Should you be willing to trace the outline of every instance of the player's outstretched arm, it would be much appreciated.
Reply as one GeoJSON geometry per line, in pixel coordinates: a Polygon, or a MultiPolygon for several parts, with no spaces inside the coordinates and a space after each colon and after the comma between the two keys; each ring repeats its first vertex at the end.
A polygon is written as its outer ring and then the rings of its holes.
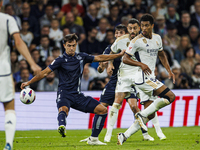
{"type": "Polygon", "coordinates": [[[32,70],[33,70],[34,74],[36,74],[41,71],[41,68],[36,64],[32,58],[26,45],[21,38],[19,33],[15,33],[14,35],[13,33],[13,39],[14,37],[16,47],[17,49],[20,53],[21,54],[22,54],[30,65],[32,70]]]}
{"type": "Polygon", "coordinates": [[[122,57],[124,55],[125,51],[124,49],[122,52],[121,50],[121,52],[117,54],[105,55],[98,55],[94,57],[94,61],[92,62],[102,62],[115,59],[115,58],[122,57]]]}
{"type": "Polygon", "coordinates": [[[169,79],[172,78],[173,80],[174,85],[175,83],[175,77],[170,68],[169,63],[164,51],[163,50],[158,52],[158,56],[161,62],[168,72],[169,74],[169,79]]]}
{"type": "Polygon", "coordinates": [[[22,83],[21,85],[21,89],[22,89],[26,88],[24,87],[27,86],[42,79],[52,72],[50,68],[49,67],[45,67],[47,68],[45,69],[42,71],[41,71],[29,81],[27,82],[22,83]]]}
{"type": "Polygon", "coordinates": [[[151,74],[151,70],[150,69],[146,64],[136,61],[130,58],[132,57],[130,56],[129,55],[125,53],[122,61],[123,61],[124,64],[127,64],[133,66],[139,66],[146,75],[147,75],[151,74]]]}

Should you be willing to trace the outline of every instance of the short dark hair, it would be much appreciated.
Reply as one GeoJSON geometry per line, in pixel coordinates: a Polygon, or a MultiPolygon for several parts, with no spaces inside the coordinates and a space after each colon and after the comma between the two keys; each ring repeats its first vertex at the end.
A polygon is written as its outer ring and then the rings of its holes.
{"type": "Polygon", "coordinates": [[[50,28],[50,26],[48,25],[43,25],[42,28],[50,28]]]}
{"type": "Polygon", "coordinates": [[[128,22],[128,24],[133,24],[137,23],[139,27],[140,25],[140,24],[138,20],[134,18],[131,18],[128,22]]]}
{"type": "Polygon", "coordinates": [[[193,70],[195,70],[198,65],[200,65],[200,63],[196,63],[194,66],[193,70]]]}
{"type": "Polygon", "coordinates": [[[112,29],[108,29],[107,28],[106,33],[110,32],[114,33],[114,30],[112,29]]]}
{"type": "Polygon", "coordinates": [[[40,54],[40,51],[38,49],[34,49],[31,51],[31,55],[32,54],[36,51],[40,54]]]}
{"type": "MultiPolygon", "coordinates": [[[[13,6],[9,3],[5,5],[4,9],[8,9],[6,8],[11,6],[13,10],[13,6]]],[[[0,1],[1,3],[1,0],[0,1]]]]}
{"type": "Polygon", "coordinates": [[[71,42],[75,40],[76,40],[76,43],[78,41],[78,37],[74,32],[73,34],[69,34],[67,35],[63,38],[64,44],[67,42],[71,42]]]}
{"type": "Polygon", "coordinates": [[[54,48],[53,46],[52,52],[56,51],[60,51],[60,48],[56,46],[54,48]]]}
{"type": "Polygon", "coordinates": [[[154,19],[152,15],[148,14],[144,14],[141,18],[140,20],[140,24],[142,21],[149,21],[151,25],[154,24],[154,19]]]}
{"type": "Polygon", "coordinates": [[[193,49],[194,54],[193,57],[195,57],[196,52],[193,47],[189,47],[185,50],[184,55],[186,59],[187,57],[187,52],[191,49],[193,49]]]}
{"type": "Polygon", "coordinates": [[[119,24],[119,25],[115,27],[115,31],[118,30],[122,30],[126,32],[124,33],[128,33],[127,28],[125,25],[121,24],[119,24]]]}
{"type": "Polygon", "coordinates": [[[50,40],[48,35],[42,35],[40,39],[40,40],[44,38],[48,38],[46,39],[50,40]]]}

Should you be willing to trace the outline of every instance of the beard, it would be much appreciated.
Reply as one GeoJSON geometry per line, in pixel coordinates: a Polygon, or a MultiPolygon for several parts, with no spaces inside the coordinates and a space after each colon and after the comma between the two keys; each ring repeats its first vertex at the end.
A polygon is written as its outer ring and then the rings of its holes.
{"type": "Polygon", "coordinates": [[[45,79],[49,82],[51,82],[55,79],[53,78],[47,78],[45,79]]]}

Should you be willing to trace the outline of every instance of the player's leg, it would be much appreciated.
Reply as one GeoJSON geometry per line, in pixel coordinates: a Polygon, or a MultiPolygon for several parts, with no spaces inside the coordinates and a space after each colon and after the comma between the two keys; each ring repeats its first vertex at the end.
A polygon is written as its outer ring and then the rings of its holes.
{"type": "Polygon", "coordinates": [[[6,145],[4,149],[7,150],[5,149],[9,149],[11,150],[13,146],[13,142],[15,133],[16,123],[16,117],[14,107],[14,98],[12,101],[3,103],[5,112],[5,129],[6,141],[6,145]]]}
{"type": "Polygon", "coordinates": [[[161,98],[157,98],[148,108],[144,109],[141,113],[142,116],[146,117],[157,111],[162,108],[168,105],[174,101],[175,99],[175,95],[169,88],[164,85],[161,86],[161,87],[156,90],[154,90],[154,95],[158,96],[161,98]]]}

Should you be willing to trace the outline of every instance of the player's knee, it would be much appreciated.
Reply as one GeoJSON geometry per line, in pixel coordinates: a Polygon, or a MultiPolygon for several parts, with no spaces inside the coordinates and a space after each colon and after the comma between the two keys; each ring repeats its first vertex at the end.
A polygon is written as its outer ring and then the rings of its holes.
{"type": "Polygon", "coordinates": [[[100,110],[99,110],[97,114],[100,115],[107,114],[107,112],[108,112],[106,107],[104,107],[100,110]]]}
{"type": "Polygon", "coordinates": [[[136,105],[132,104],[130,106],[131,110],[135,113],[137,113],[137,109],[138,107],[136,105]]]}
{"type": "Polygon", "coordinates": [[[174,101],[176,97],[174,93],[172,91],[172,94],[170,96],[170,102],[172,103],[174,101]]]}

